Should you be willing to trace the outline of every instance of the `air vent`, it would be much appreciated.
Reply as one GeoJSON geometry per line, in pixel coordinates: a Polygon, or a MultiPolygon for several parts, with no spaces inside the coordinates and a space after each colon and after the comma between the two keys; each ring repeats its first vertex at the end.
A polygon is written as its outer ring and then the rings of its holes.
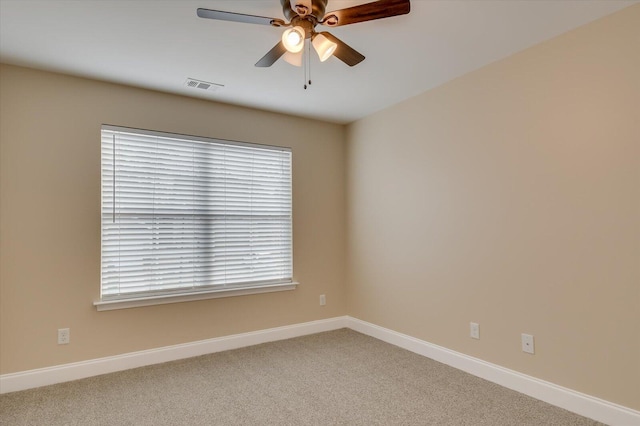
{"type": "Polygon", "coordinates": [[[224,85],[208,82],[197,80],[191,78],[187,78],[185,82],[185,86],[192,88],[213,92],[225,86],[224,85]]]}

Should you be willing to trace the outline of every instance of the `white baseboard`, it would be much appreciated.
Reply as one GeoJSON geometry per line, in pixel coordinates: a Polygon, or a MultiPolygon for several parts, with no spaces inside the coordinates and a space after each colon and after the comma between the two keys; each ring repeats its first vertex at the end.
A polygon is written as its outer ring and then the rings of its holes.
{"type": "Polygon", "coordinates": [[[495,383],[581,415],[610,425],[621,426],[640,426],[640,412],[496,365],[419,339],[354,318],[344,316],[204,340],[200,341],[73,363],[15,373],[0,375],[0,393],[12,392],[155,364],[296,337],[343,328],[348,328],[427,357],[495,383]]]}
{"type": "Polygon", "coordinates": [[[586,417],[614,426],[640,426],[640,412],[617,404],[588,395],[472,357],[422,340],[351,317],[347,317],[347,327],[351,329],[448,365],[476,376],[586,417]]]}
{"type": "Polygon", "coordinates": [[[69,381],[155,364],[265,343],[333,330],[347,327],[347,317],[338,317],[328,319],[268,329],[176,345],[90,360],[8,374],[0,375],[0,393],[6,393],[69,381]]]}

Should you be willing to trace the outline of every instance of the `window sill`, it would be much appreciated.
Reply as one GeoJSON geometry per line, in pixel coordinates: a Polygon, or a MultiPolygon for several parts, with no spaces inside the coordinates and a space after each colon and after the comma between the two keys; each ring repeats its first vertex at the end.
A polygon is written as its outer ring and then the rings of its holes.
{"type": "Polygon", "coordinates": [[[215,290],[204,292],[200,292],[186,293],[178,295],[163,295],[114,300],[100,300],[93,303],[98,311],[115,310],[154,305],[184,302],[218,298],[238,296],[273,292],[286,291],[295,289],[299,283],[295,282],[275,284],[253,287],[229,289],[215,290]]]}

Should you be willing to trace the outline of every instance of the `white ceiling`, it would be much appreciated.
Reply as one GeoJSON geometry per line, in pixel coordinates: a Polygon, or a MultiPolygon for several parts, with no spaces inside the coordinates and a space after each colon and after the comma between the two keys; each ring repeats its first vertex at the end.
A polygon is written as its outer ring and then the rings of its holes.
{"type": "MultiPolygon", "coordinates": [[[[411,14],[329,29],[335,35],[366,56],[365,62],[351,68],[334,57],[321,64],[313,53],[311,64],[312,85],[305,91],[303,70],[280,60],[269,68],[256,68],[253,64],[279,41],[282,30],[267,26],[201,19],[195,15],[198,7],[278,18],[283,18],[279,0],[177,0],[173,1],[125,0],[0,0],[0,58],[2,62],[43,69],[212,100],[342,123],[347,123],[427,90],[466,73],[637,2],[612,0],[440,0],[411,0],[411,14]],[[210,92],[184,87],[187,77],[225,85],[221,90],[210,92]]],[[[327,11],[369,2],[365,0],[329,0],[327,11]]]]}

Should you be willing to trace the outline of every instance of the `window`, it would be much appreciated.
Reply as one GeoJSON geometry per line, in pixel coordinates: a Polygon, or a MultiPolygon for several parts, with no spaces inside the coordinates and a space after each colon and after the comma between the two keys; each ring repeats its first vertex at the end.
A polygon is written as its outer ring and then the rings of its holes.
{"type": "Polygon", "coordinates": [[[292,284],[292,253],[291,149],[131,129],[103,125],[102,130],[102,200],[101,301],[96,303],[99,310],[114,301],[149,299],[160,299],[160,303],[174,296],[191,296],[204,293],[219,293],[257,289],[272,291],[280,286],[288,290],[292,284]]]}

